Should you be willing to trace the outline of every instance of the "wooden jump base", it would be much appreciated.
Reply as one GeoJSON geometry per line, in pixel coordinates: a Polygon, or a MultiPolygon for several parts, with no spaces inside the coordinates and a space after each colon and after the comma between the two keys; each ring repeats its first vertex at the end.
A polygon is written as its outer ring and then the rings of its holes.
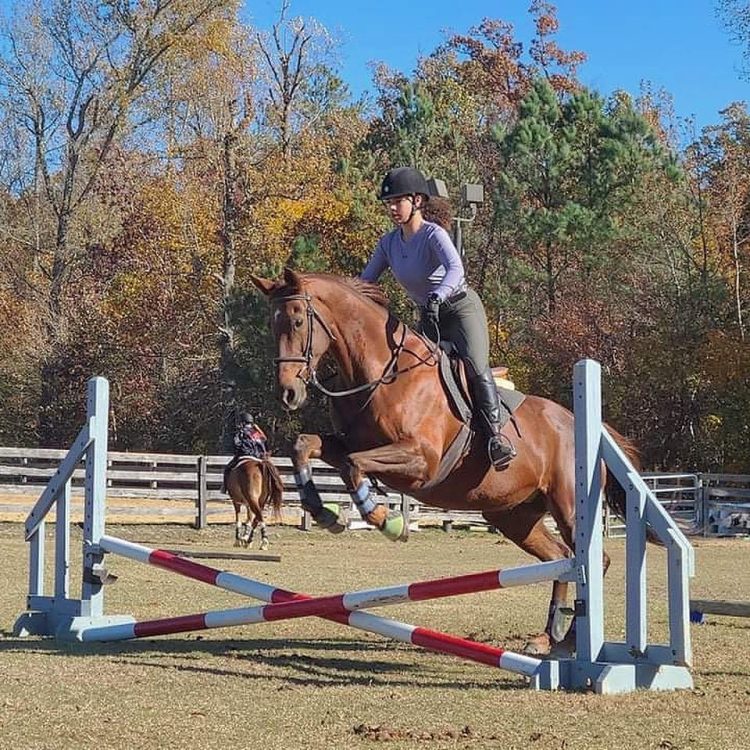
{"type": "Polygon", "coordinates": [[[712,614],[742,618],[750,618],[750,602],[726,601],[691,599],[690,604],[691,619],[695,622],[703,622],[705,614],[712,614]]]}
{"type": "Polygon", "coordinates": [[[179,557],[187,557],[195,559],[218,559],[239,560],[265,562],[281,562],[281,555],[268,553],[232,552],[201,550],[175,549],[163,550],[179,557]]]}
{"type": "Polygon", "coordinates": [[[27,611],[16,620],[14,633],[48,635],[62,639],[113,640],[307,616],[317,616],[433,650],[527,675],[536,689],[592,689],[598,693],[620,693],[640,689],[664,690],[692,688],[688,581],[695,569],[692,547],[602,425],[599,364],[587,359],[576,364],[574,376],[576,492],[575,559],[314,598],[231,573],[223,572],[163,550],[154,550],[105,535],[108,382],[101,377],[89,380],[87,411],[88,419],[69,452],[30,513],[24,529],[31,548],[27,611]],[[450,596],[537,581],[559,579],[576,581],[576,657],[572,659],[539,660],[499,648],[376,616],[360,609],[392,603],[450,596]],[[265,606],[206,612],[138,623],[129,615],[104,615],[104,583],[109,579],[104,563],[105,554],[118,554],[269,603],[265,606]],[[604,641],[603,543],[601,486],[604,463],[627,494],[625,641],[604,641]],[[669,643],[649,645],[646,588],[646,527],[663,543],[667,556],[669,643]],[[80,600],[70,595],[70,477],[81,459],[86,458],[86,497],[83,536],[83,568],[80,600]],[[45,519],[52,506],[56,505],[54,595],[45,595],[45,519]]]}

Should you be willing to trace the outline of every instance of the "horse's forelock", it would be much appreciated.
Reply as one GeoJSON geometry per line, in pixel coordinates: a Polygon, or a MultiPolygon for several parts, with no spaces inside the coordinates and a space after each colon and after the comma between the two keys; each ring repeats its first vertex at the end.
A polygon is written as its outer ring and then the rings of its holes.
{"type": "Polygon", "coordinates": [[[296,284],[289,284],[282,278],[275,281],[274,286],[269,295],[270,299],[275,300],[281,299],[289,296],[301,294],[302,290],[300,286],[296,284]]]}
{"type": "Polygon", "coordinates": [[[281,282],[277,282],[269,295],[270,300],[277,300],[292,295],[299,294],[301,290],[281,282]]]}

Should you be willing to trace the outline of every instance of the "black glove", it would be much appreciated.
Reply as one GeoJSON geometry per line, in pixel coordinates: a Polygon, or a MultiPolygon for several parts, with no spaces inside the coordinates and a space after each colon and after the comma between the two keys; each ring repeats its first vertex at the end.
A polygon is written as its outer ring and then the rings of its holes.
{"type": "Polygon", "coordinates": [[[431,327],[436,331],[438,330],[440,298],[436,293],[432,292],[427,296],[424,308],[423,309],[423,321],[426,328],[431,327]]]}

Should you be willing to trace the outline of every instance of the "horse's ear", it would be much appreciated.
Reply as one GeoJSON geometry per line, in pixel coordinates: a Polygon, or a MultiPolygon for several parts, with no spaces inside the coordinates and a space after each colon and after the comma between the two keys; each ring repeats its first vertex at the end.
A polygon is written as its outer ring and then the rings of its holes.
{"type": "Polygon", "coordinates": [[[276,286],[276,282],[262,277],[258,277],[251,274],[250,278],[253,283],[264,295],[268,296],[274,288],[276,286]]]}
{"type": "Polygon", "coordinates": [[[288,286],[294,289],[301,289],[302,279],[301,274],[289,268],[285,268],[284,273],[284,280],[288,286]]]}

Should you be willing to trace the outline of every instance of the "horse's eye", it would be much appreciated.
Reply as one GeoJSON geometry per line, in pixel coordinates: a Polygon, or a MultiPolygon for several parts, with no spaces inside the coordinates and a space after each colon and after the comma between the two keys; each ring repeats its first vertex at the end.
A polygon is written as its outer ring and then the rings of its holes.
{"type": "Polygon", "coordinates": [[[301,328],[303,324],[303,320],[301,319],[294,319],[293,324],[294,328],[297,329],[301,328]]]}

